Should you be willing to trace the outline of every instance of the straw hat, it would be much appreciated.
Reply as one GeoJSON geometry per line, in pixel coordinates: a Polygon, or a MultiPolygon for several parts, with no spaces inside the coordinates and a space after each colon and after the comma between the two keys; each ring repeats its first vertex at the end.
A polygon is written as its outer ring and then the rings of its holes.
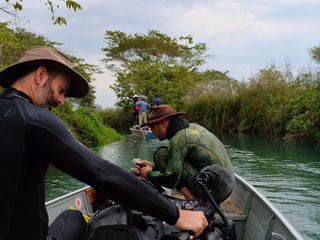
{"type": "Polygon", "coordinates": [[[151,125],[169,118],[176,116],[184,115],[186,113],[184,112],[176,112],[176,111],[172,106],[168,105],[160,105],[152,107],[152,111],[147,122],[142,124],[141,123],[141,127],[148,125],[151,125]]]}
{"type": "Polygon", "coordinates": [[[57,50],[51,48],[45,47],[38,47],[26,51],[20,60],[14,64],[6,68],[0,72],[0,85],[6,88],[12,85],[16,80],[16,75],[18,71],[22,68],[27,66],[42,65],[53,68],[55,70],[60,71],[70,78],[70,89],[66,97],[83,97],[87,94],[89,90],[89,86],[87,81],[79,73],[72,69],[72,64],[65,55],[57,50]]]}

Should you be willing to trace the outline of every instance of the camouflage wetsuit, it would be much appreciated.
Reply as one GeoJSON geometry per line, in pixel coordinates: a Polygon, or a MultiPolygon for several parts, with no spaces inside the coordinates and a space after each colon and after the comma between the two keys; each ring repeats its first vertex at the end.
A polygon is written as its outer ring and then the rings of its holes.
{"type": "Polygon", "coordinates": [[[228,173],[231,177],[231,182],[227,182],[229,191],[222,193],[216,197],[220,202],[230,195],[232,190],[234,178],[233,175],[232,165],[225,148],[218,138],[213,134],[203,127],[197,124],[191,123],[190,125],[184,120],[177,118],[173,120],[179,123],[171,123],[174,125],[182,125],[178,122],[184,121],[185,128],[181,127],[168,126],[169,132],[166,137],[170,140],[167,156],[162,156],[162,160],[157,159],[156,155],[154,160],[155,160],[158,171],[153,171],[148,173],[148,179],[152,182],[162,183],[163,186],[180,188],[185,185],[196,197],[200,197],[200,191],[193,183],[195,175],[204,167],[210,165],[221,165],[228,173]],[[173,136],[169,136],[171,131],[171,135],[175,133],[173,136]],[[178,132],[174,130],[178,128],[178,132]]]}

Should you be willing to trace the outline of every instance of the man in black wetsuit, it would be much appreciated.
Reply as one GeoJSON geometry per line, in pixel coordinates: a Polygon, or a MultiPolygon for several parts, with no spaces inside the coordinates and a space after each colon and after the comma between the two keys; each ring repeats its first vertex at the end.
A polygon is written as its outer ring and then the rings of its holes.
{"type": "MultiPolygon", "coordinates": [[[[206,226],[207,222],[203,213],[181,210],[131,174],[117,166],[107,161],[102,159],[85,146],[75,139],[61,119],[47,110],[64,103],[64,97],[82,97],[86,95],[89,89],[86,80],[71,68],[71,64],[63,54],[56,50],[44,47],[40,47],[28,50],[18,62],[8,67],[0,72],[0,85],[6,89],[0,98],[0,147],[1,153],[0,186],[1,195],[0,202],[1,209],[0,228],[0,240],[17,239],[36,240],[47,239],[48,231],[48,218],[45,206],[45,197],[44,180],[49,164],[101,191],[106,191],[107,196],[119,203],[175,225],[179,229],[192,231],[197,235],[201,233],[206,226]]],[[[60,228],[58,235],[51,235],[51,239],[66,239],[63,234],[70,234],[72,230],[60,228]]],[[[65,223],[72,221],[68,219],[65,223]]]]}

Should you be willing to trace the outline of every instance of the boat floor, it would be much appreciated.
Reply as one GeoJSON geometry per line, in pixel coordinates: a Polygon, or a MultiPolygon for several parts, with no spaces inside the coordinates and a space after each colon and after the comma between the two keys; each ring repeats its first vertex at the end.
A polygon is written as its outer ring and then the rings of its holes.
{"type": "MultiPolygon", "coordinates": [[[[236,205],[235,200],[230,197],[220,204],[220,208],[222,209],[226,216],[232,220],[240,221],[244,221],[246,219],[247,215],[245,214],[243,209],[241,209],[236,205]]],[[[164,188],[167,192],[167,194],[165,195],[173,197],[177,199],[185,199],[181,194],[181,193],[164,188]]]]}
{"type": "Polygon", "coordinates": [[[229,198],[220,204],[220,206],[221,208],[227,217],[233,220],[245,220],[247,216],[242,210],[237,207],[235,203],[232,199],[229,198]]]}

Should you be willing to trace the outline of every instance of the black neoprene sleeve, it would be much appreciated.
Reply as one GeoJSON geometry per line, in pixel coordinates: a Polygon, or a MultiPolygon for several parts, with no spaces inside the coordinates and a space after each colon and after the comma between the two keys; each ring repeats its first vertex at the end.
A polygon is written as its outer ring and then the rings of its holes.
{"type": "Polygon", "coordinates": [[[104,189],[109,197],[117,202],[126,206],[143,212],[152,216],[163,220],[171,224],[175,224],[178,219],[179,215],[177,207],[162,196],[156,191],[144,183],[139,179],[121,168],[98,156],[85,146],[76,140],[61,120],[52,114],[45,116],[38,116],[36,122],[29,120],[28,127],[28,136],[32,137],[34,146],[41,146],[42,154],[48,158],[51,164],[75,178],[88,184],[97,189],[104,189]]]}

